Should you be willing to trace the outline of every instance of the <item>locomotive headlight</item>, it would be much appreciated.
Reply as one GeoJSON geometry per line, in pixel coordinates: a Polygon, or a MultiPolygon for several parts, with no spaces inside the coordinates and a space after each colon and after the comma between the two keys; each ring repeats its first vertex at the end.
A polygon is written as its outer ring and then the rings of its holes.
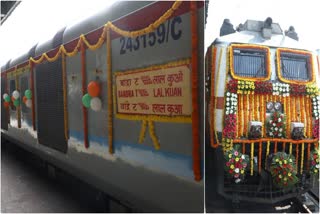
{"type": "Polygon", "coordinates": [[[280,111],[282,106],[280,102],[276,102],[274,105],[274,107],[276,111],[280,111]]]}
{"type": "Polygon", "coordinates": [[[304,124],[300,122],[291,122],[291,138],[295,140],[300,140],[304,138],[304,124]]]}
{"type": "Polygon", "coordinates": [[[272,110],[274,106],[273,102],[268,102],[267,105],[267,110],[271,111],[272,110]]]}

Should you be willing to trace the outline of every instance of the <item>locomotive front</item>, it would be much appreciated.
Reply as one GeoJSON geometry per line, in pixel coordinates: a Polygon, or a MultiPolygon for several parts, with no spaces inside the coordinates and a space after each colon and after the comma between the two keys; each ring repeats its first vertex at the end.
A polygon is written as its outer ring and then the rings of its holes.
{"type": "Polygon", "coordinates": [[[272,23],[272,19],[268,19],[264,22],[249,20],[243,25],[239,26],[236,32],[218,38],[208,49],[206,57],[209,90],[207,95],[209,122],[209,133],[211,146],[220,152],[220,163],[215,163],[220,169],[219,173],[223,175],[220,182],[223,187],[219,192],[226,197],[236,197],[241,200],[272,203],[296,196],[309,189],[314,181],[319,169],[319,119],[320,107],[319,81],[317,57],[313,52],[303,49],[298,42],[291,38],[297,38],[287,33],[285,36],[278,24],[272,23]]]}

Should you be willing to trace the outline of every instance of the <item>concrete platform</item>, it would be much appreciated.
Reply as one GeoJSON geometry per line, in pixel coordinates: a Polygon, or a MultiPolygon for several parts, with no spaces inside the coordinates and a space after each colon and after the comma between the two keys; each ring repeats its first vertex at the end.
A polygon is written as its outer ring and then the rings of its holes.
{"type": "Polygon", "coordinates": [[[65,212],[79,213],[86,212],[103,212],[105,211],[104,207],[99,204],[99,194],[85,185],[75,178],[71,178],[62,173],[56,171],[52,176],[48,176],[48,169],[45,163],[41,161],[32,155],[14,145],[1,142],[1,213],[22,213],[27,212],[48,213],[52,212],[56,213],[65,212]]]}

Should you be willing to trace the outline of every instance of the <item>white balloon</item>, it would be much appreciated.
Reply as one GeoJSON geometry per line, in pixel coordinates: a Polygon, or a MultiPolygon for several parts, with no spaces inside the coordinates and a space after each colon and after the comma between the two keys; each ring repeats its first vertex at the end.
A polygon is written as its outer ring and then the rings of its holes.
{"type": "Polygon", "coordinates": [[[97,97],[95,97],[91,99],[90,104],[91,109],[95,111],[100,111],[102,106],[101,100],[97,97]]]}
{"type": "Polygon", "coordinates": [[[27,99],[27,101],[25,103],[28,108],[31,108],[32,104],[32,100],[31,99],[27,99]]]}
{"type": "Polygon", "coordinates": [[[7,96],[10,96],[6,93],[3,94],[3,99],[6,99],[7,96]]]}
{"type": "Polygon", "coordinates": [[[13,90],[12,96],[15,98],[13,99],[18,99],[20,97],[20,93],[16,90],[14,92],[13,90]]]}

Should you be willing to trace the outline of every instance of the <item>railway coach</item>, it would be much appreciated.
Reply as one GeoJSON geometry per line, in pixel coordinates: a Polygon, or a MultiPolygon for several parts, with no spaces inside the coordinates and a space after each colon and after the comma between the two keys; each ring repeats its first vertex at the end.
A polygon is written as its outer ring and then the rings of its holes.
{"type": "Polygon", "coordinates": [[[204,2],[175,1],[155,2],[129,2],[122,1],[80,23],[60,29],[50,40],[36,45],[23,55],[9,61],[1,67],[1,136],[38,155],[49,163],[68,172],[112,196],[134,210],[153,212],[203,212],[203,190],[202,171],[203,149],[202,124],[203,92],[203,28],[204,2]]]}

